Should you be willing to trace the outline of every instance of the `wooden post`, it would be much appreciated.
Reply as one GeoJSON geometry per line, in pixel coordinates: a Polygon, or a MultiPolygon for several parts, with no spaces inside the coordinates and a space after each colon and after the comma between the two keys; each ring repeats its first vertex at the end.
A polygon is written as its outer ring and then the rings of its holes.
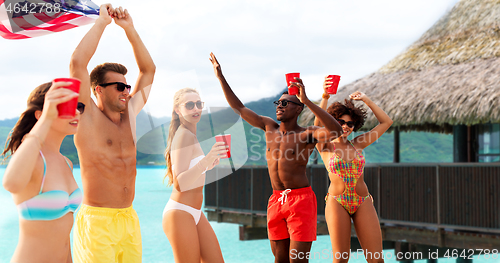
{"type": "Polygon", "coordinates": [[[219,210],[219,168],[217,167],[215,167],[216,175],[216,209],[219,210]]]}
{"type": "Polygon", "coordinates": [[[400,161],[400,135],[399,128],[397,125],[394,129],[394,155],[393,162],[395,163],[399,163],[400,161]]]}
{"type": "Polygon", "coordinates": [[[467,127],[467,162],[472,162],[471,149],[472,149],[471,140],[471,127],[469,124],[467,127]]]}
{"type": "Polygon", "coordinates": [[[469,140],[468,135],[469,131],[468,126],[464,125],[457,125],[453,126],[453,162],[468,162],[468,159],[469,153],[468,153],[470,145],[469,144],[469,140]]]}
{"type": "Polygon", "coordinates": [[[239,239],[240,241],[249,240],[256,240],[267,239],[268,237],[267,232],[267,228],[265,227],[255,227],[247,226],[243,225],[245,226],[239,226],[239,239]]]}
{"type": "MultiPolygon", "coordinates": [[[[395,243],[394,255],[396,255],[398,253],[405,254],[403,253],[410,252],[409,243],[403,242],[398,242],[400,241],[396,242],[395,243]]],[[[411,263],[413,263],[413,260],[398,260],[398,262],[411,263]]]]}
{"type": "MultiPolygon", "coordinates": [[[[253,202],[254,202],[253,198],[254,192],[253,194],[254,188],[254,169],[252,166],[250,169],[250,178],[251,176],[250,182],[251,180],[250,187],[250,208],[252,216],[252,218],[254,214],[253,209],[253,202]]],[[[252,222],[251,226],[253,226],[253,221],[255,220],[252,220],[252,222]]]]}

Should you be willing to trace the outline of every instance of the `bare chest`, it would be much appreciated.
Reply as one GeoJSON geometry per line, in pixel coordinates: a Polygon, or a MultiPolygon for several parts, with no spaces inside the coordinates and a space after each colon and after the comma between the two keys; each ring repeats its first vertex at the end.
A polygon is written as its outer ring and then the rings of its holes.
{"type": "Polygon", "coordinates": [[[311,153],[314,148],[314,144],[311,143],[302,137],[300,133],[283,134],[277,130],[276,132],[272,132],[266,133],[266,156],[269,161],[277,161],[284,162],[282,161],[299,162],[307,162],[311,153]]]}
{"type": "Polygon", "coordinates": [[[100,155],[104,154],[109,155],[119,155],[123,157],[128,157],[135,156],[136,148],[133,133],[135,124],[128,120],[130,119],[125,114],[120,123],[116,124],[109,120],[106,116],[102,115],[103,116],[94,116],[94,118],[90,120],[85,120],[81,121],[79,129],[75,137],[75,143],[79,151],[83,151],[87,154],[100,155]]]}

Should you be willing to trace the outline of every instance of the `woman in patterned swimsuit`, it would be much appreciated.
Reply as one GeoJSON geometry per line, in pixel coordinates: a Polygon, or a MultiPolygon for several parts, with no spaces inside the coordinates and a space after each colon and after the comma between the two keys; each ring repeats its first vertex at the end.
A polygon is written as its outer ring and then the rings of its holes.
{"type": "MultiPolygon", "coordinates": [[[[327,110],[341,125],[343,129],[343,134],[329,143],[321,143],[316,146],[327,168],[331,182],[326,199],[325,214],[332,245],[333,262],[347,262],[349,258],[351,230],[351,219],[352,219],[359,241],[364,251],[371,252],[373,257],[367,256],[367,262],[384,262],[381,257],[377,258],[374,253],[382,251],[382,240],[380,227],[376,211],[373,205],[373,200],[363,179],[363,171],[365,160],[362,154],[363,149],[374,142],[391,126],[392,122],[389,116],[362,92],[358,91],[350,95],[350,100],[346,99],[344,104],[340,102],[333,103],[327,110]],[[361,100],[371,109],[380,123],[369,132],[357,136],[351,141],[347,139],[349,135],[363,126],[367,113],[363,108],[354,106],[351,100],[361,100]]],[[[325,90],[320,106],[322,109],[326,109],[329,96],[326,92],[326,87],[331,83],[329,78],[325,78],[324,86],[325,90]]],[[[317,118],[314,125],[322,125],[317,118]]]]}

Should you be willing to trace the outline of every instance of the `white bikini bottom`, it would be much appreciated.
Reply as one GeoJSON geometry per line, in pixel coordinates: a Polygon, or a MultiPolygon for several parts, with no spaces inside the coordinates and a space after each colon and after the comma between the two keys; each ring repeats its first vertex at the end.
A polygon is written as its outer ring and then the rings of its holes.
{"type": "Polygon", "coordinates": [[[193,217],[195,221],[196,225],[198,224],[201,216],[201,210],[196,209],[187,205],[180,203],[171,199],[169,199],[163,211],[163,218],[167,212],[171,210],[181,210],[190,213],[193,217]]]}

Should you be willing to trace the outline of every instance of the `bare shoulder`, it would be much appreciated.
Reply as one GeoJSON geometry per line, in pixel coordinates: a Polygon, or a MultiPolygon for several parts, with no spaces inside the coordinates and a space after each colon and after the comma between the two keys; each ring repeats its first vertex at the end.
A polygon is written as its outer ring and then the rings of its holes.
{"type": "MultiPolygon", "coordinates": [[[[96,138],[97,134],[102,134],[102,130],[106,130],[103,126],[99,121],[99,117],[97,114],[101,112],[97,107],[92,99],[91,99],[89,103],[85,104],[85,109],[83,114],[80,114],[77,133],[74,136],[74,142],[77,143],[77,141],[83,142],[91,139],[96,138]]],[[[82,144],[79,146],[83,146],[86,144],[82,144]]]]}
{"type": "Polygon", "coordinates": [[[309,126],[307,127],[302,127],[302,129],[301,133],[305,135],[303,136],[312,136],[316,130],[317,130],[322,127],[316,126],[309,126]]]}
{"type": "Polygon", "coordinates": [[[38,158],[36,160],[35,165],[30,181],[33,182],[41,182],[43,175],[44,177],[45,167],[45,163],[43,158],[42,155],[38,154],[38,158]]]}
{"type": "Polygon", "coordinates": [[[365,145],[367,138],[368,133],[364,133],[357,136],[353,139],[350,141],[356,150],[362,150],[366,147],[363,145],[365,145]]]}
{"type": "Polygon", "coordinates": [[[304,127],[304,131],[317,131],[315,130],[319,129],[323,127],[316,126],[312,125],[314,126],[309,126],[305,128],[304,127]]]}
{"type": "Polygon", "coordinates": [[[93,121],[95,121],[96,114],[101,113],[102,115],[102,113],[99,109],[92,98],[85,104],[84,113],[80,115],[79,126],[83,126],[81,125],[83,122],[84,128],[91,126],[93,121]]]}
{"type": "Polygon", "coordinates": [[[265,116],[261,116],[265,126],[266,126],[266,130],[271,129],[275,129],[279,128],[279,124],[273,119],[271,117],[265,116]]]}
{"type": "Polygon", "coordinates": [[[190,131],[189,130],[182,127],[179,127],[175,134],[173,139],[172,142],[172,150],[174,150],[192,146],[196,143],[197,139],[195,134],[190,131]]]}
{"type": "Polygon", "coordinates": [[[331,141],[329,142],[321,142],[316,144],[316,147],[318,151],[322,154],[325,152],[331,152],[333,151],[333,147],[332,147],[333,142],[331,141]]]}

